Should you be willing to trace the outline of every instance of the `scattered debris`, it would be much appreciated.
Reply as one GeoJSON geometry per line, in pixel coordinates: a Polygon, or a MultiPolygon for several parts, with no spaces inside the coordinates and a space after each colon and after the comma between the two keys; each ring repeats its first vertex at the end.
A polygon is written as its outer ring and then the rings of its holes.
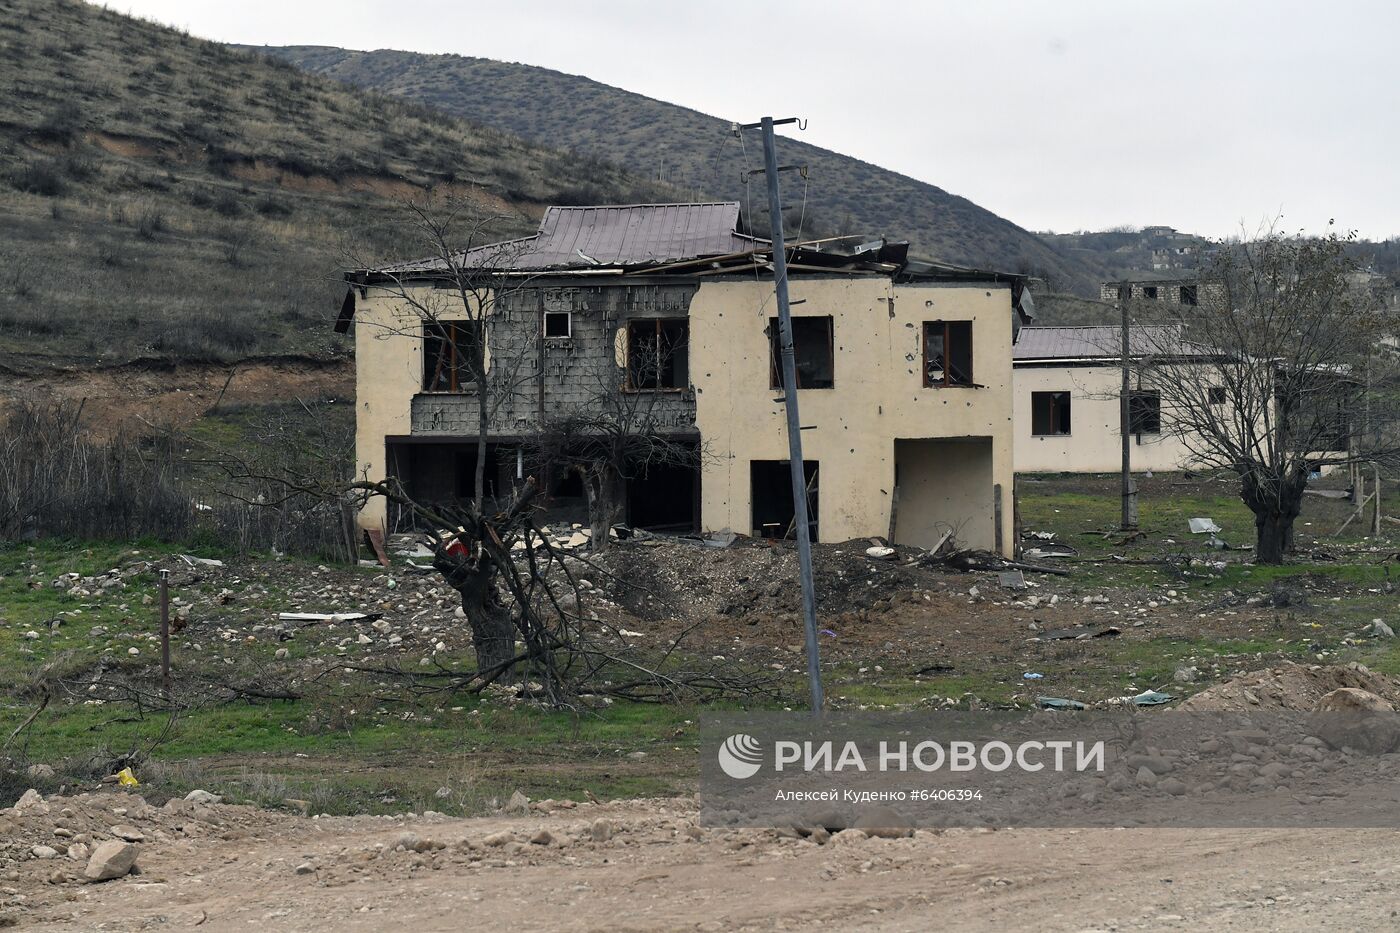
{"type": "Polygon", "coordinates": [[[1206,517],[1200,518],[1191,518],[1189,521],[1189,529],[1192,534],[1217,534],[1223,529],[1210,518],[1206,517]]]}
{"type": "Polygon", "coordinates": [[[1027,548],[1022,555],[1031,560],[1054,559],[1077,556],[1079,553],[1077,549],[1070,545],[1056,542],[1051,542],[1027,548]]]}
{"type": "Polygon", "coordinates": [[[311,623],[324,622],[337,623],[361,621],[368,622],[377,621],[382,615],[359,612],[333,613],[284,612],[277,615],[278,621],[291,622],[306,622],[311,623]]]}
{"type": "Polygon", "coordinates": [[[1086,703],[1070,699],[1046,696],[1038,696],[1035,701],[1038,708],[1052,710],[1082,710],[1087,709],[1086,703]]]}
{"type": "Polygon", "coordinates": [[[1121,628],[1112,625],[1104,626],[1082,626],[1045,632],[1041,637],[1047,640],[1070,640],[1115,637],[1121,635],[1121,628]]]}
{"type": "Polygon", "coordinates": [[[1027,588],[1027,584],[1023,573],[1019,570],[1002,571],[998,575],[998,582],[1001,587],[1014,590],[1022,590],[1027,588]]]}

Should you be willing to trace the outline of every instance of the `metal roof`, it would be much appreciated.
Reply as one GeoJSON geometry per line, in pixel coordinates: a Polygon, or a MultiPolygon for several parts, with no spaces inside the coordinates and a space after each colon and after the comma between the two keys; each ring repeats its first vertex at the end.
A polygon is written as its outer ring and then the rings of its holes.
{"type": "MultiPolygon", "coordinates": [[[[459,255],[464,266],[488,269],[516,270],[583,269],[598,267],[633,267],[726,255],[751,250],[768,242],[737,233],[741,209],[737,202],[548,207],[536,235],[472,248],[459,255]]],[[[445,264],[438,258],[391,265],[376,271],[389,273],[439,269],[445,264]]]]}
{"type": "MultiPolygon", "coordinates": [[[[1028,326],[1022,328],[1013,350],[1013,361],[1117,359],[1121,356],[1121,330],[1119,326],[1028,326]]],[[[1181,339],[1180,328],[1175,325],[1134,325],[1130,330],[1130,355],[1134,357],[1172,352],[1200,352],[1181,339]]]]}

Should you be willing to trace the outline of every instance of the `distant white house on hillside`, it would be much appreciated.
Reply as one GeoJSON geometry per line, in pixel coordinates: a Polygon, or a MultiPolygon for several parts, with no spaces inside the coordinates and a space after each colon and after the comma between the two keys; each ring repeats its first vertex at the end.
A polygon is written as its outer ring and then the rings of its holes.
{"type": "MultiPolygon", "coordinates": [[[[1017,473],[1081,472],[1086,473],[1113,472],[1120,469],[1121,330],[1110,326],[1047,327],[1024,327],[1013,349],[1014,432],[1013,457],[1017,473]]],[[[1138,388],[1130,394],[1131,455],[1133,471],[1181,469],[1193,459],[1181,439],[1164,430],[1161,400],[1157,392],[1138,388]]],[[[1135,358],[1169,344],[1174,329],[1171,325],[1134,326],[1129,352],[1135,358]]]]}

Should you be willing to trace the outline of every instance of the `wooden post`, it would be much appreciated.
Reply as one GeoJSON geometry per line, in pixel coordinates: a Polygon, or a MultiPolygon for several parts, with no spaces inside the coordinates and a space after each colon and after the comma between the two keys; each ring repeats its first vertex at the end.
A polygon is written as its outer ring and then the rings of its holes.
{"type": "Polygon", "coordinates": [[[1372,536],[1379,536],[1381,532],[1382,512],[1382,488],[1379,464],[1373,462],[1374,490],[1375,499],[1372,528],[1372,536]]]}
{"type": "Polygon", "coordinates": [[[161,646],[161,670],[164,695],[168,701],[171,691],[170,651],[169,638],[170,633],[169,616],[169,598],[168,581],[169,571],[162,568],[159,573],[160,634],[161,646]]]}

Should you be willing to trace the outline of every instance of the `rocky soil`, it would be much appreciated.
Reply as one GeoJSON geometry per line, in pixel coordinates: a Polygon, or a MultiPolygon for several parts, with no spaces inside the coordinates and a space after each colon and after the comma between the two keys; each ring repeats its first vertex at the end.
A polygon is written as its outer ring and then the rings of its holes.
{"type": "Polygon", "coordinates": [[[524,930],[737,930],[830,928],[884,930],[1055,931],[1201,929],[1275,930],[1376,929],[1394,923],[1393,877],[1400,860],[1400,837],[1385,831],[1093,830],[950,830],[887,838],[851,828],[823,842],[768,830],[718,830],[699,826],[692,800],[643,800],[606,804],[543,803],[518,814],[458,821],[428,813],[395,817],[311,818],[179,800],[158,809],[124,793],[47,799],[18,813],[4,810],[6,853],[0,873],[0,924],[31,930],[436,930],[503,927],[524,930]],[[136,836],[138,873],[98,883],[81,879],[81,862],[61,854],[32,856],[34,846],[72,849],[79,834],[93,838],[136,836]]]}

